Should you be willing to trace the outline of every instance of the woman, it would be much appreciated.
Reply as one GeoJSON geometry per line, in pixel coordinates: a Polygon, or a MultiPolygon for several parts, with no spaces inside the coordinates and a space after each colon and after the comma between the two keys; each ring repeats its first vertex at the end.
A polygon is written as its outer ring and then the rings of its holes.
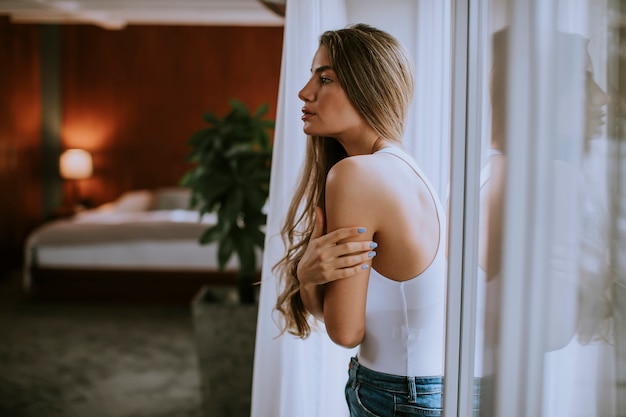
{"type": "Polygon", "coordinates": [[[444,340],[445,266],[445,221],[443,209],[433,188],[412,159],[401,147],[403,131],[414,88],[413,66],[404,49],[393,36],[369,26],[361,24],[324,33],[312,63],[311,78],[298,95],[304,103],[303,112],[304,132],[308,135],[306,161],[283,228],[287,254],[276,266],[276,271],[284,280],[284,291],[279,295],[276,307],[283,317],[286,331],[304,338],[311,334],[310,315],[324,322],[328,335],[336,344],[349,348],[359,345],[359,354],[351,360],[346,395],[351,416],[392,415],[417,415],[425,410],[437,414],[441,409],[444,340]],[[332,233],[318,238],[324,231],[332,233]]]}

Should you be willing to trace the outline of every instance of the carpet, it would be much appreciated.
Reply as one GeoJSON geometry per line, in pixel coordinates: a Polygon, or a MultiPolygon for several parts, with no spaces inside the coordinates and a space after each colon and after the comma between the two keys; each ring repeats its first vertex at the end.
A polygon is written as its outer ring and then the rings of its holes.
{"type": "Polygon", "coordinates": [[[201,417],[201,388],[190,307],[165,305],[95,305],[63,304],[29,300],[20,296],[13,281],[5,278],[0,281],[0,417],[201,417]]]}

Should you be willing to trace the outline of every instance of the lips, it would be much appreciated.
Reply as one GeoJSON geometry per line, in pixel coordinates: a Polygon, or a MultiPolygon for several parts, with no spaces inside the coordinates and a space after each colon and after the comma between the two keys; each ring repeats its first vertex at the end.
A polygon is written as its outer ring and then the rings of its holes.
{"type": "Polygon", "coordinates": [[[602,128],[605,124],[605,119],[606,113],[601,109],[597,107],[592,107],[587,109],[586,128],[587,136],[590,138],[595,138],[599,137],[602,133],[602,128]]]}
{"type": "Polygon", "coordinates": [[[605,124],[604,119],[606,115],[604,111],[600,110],[595,110],[591,109],[593,110],[588,110],[588,114],[587,118],[589,121],[593,121],[601,125],[605,124]]]}
{"type": "Polygon", "coordinates": [[[305,107],[301,109],[303,114],[301,118],[302,120],[306,120],[310,118],[310,117],[315,115],[316,114],[312,112],[305,107]]]}

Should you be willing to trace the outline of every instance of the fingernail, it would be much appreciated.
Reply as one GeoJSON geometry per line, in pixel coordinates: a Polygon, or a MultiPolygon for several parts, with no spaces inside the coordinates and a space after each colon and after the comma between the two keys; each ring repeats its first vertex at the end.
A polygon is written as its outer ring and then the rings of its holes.
{"type": "Polygon", "coordinates": [[[362,271],[363,270],[369,268],[369,265],[365,264],[361,266],[362,271]]]}
{"type": "Polygon", "coordinates": [[[365,233],[366,229],[364,227],[360,227],[359,229],[358,227],[358,233],[365,233]]]}
{"type": "Polygon", "coordinates": [[[373,251],[368,253],[368,257],[371,258],[375,256],[376,254],[377,253],[373,251]]]}
{"type": "Polygon", "coordinates": [[[377,247],[379,245],[375,242],[371,242],[373,243],[370,243],[370,248],[373,249],[377,247]]]}

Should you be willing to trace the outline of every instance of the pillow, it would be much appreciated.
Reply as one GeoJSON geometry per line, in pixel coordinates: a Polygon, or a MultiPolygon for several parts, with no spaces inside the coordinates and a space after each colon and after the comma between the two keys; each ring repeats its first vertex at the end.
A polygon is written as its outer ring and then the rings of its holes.
{"type": "Polygon", "coordinates": [[[172,187],[168,188],[162,188],[158,189],[154,192],[154,196],[150,210],[175,210],[179,209],[186,210],[190,210],[190,204],[191,190],[187,188],[177,187],[172,187]]]}
{"type": "Polygon", "coordinates": [[[114,202],[114,211],[127,213],[134,212],[140,212],[148,210],[153,203],[154,198],[153,193],[147,190],[138,190],[124,193],[114,202]]]}

